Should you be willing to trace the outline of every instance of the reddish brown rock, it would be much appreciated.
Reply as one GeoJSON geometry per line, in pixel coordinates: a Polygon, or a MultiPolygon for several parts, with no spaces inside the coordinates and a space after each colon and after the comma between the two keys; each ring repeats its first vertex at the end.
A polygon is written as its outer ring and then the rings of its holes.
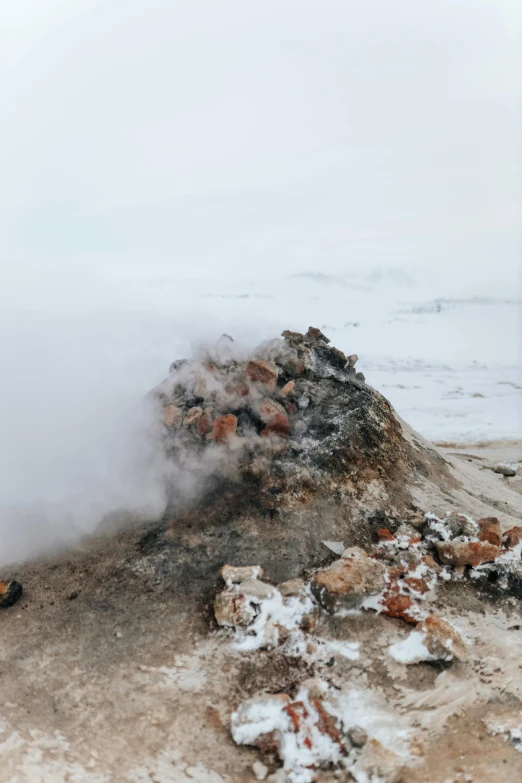
{"type": "Polygon", "coordinates": [[[502,533],[500,523],[498,519],[493,517],[478,519],[477,524],[479,529],[478,536],[479,540],[488,542],[494,546],[500,547],[502,542],[502,533]]]}
{"type": "Polygon", "coordinates": [[[377,529],[377,536],[379,540],[379,541],[383,542],[388,541],[394,541],[395,539],[393,535],[388,528],[377,529]]]}
{"type": "Polygon", "coordinates": [[[410,597],[406,595],[402,594],[397,591],[389,589],[385,591],[381,602],[383,613],[390,617],[399,618],[411,624],[417,624],[419,617],[419,610],[410,597]]]}
{"type": "Polygon", "coordinates": [[[260,419],[266,424],[270,423],[272,419],[279,415],[286,417],[285,408],[277,402],[267,397],[266,397],[261,400],[256,409],[260,419]]]}
{"type": "Polygon", "coordinates": [[[225,415],[217,416],[213,424],[212,435],[214,440],[219,443],[223,443],[227,441],[236,434],[237,426],[237,417],[231,414],[227,414],[225,415]]]}
{"type": "Polygon", "coordinates": [[[465,643],[460,634],[444,619],[435,615],[430,615],[422,622],[417,626],[417,630],[425,635],[424,643],[431,654],[438,658],[443,660],[453,657],[461,661],[467,660],[467,652],[465,643]]]}
{"type": "Polygon", "coordinates": [[[366,596],[379,593],[385,587],[384,568],[381,563],[368,557],[364,551],[354,547],[344,553],[343,557],[333,563],[330,567],[316,572],[312,580],[311,587],[321,604],[329,611],[334,611],[342,606],[349,608],[356,608],[366,596]]]}
{"type": "Polygon", "coordinates": [[[441,560],[444,564],[458,566],[477,566],[484,563],[493,561],[499,554],[499,547],[489,543],[488,541],[455,541],[435,542],[436,549],[441,560]]]}
{"type": "Polygon", "coordinates": [[[205,435],[211,432],[213,428],[213,422],[211,414],[208,412],[204,412],[202,416],[197,420],[196,426],[196,430],[199,436],[203,437],[205,435]]]}
{"type": "Polygon", "coordinates": [[[259,360],[252,360],[248,362],[246,369],[246,375],[252,382],[259,383],[267,386],[271,389],[275,389],[278,376],[277,368],[271,363],[259,360]]]}
{"type": "Polygon", "coordinates": [[[183,424],[186,426],[190,425],[196,422],[203,414],[203,409],[199,407],[192,407],[188,412],[184,419],[183,424]]]}
{"type": "Polygon", "coordinates": [[[512,548],[518,545],[522,540],[522,527],[516,526],[507,531],[504,535],[504,543],[507,548],[512,548]]]}
{"type": "Polygon", "coordinates": [[[164,424],[168,427],[172,427],[177,425],[181,420],[182,415],[182,411],[179,407],[172,404],[169,404],[163,407],[163,418],[164,424]]]}
{"type": "Polygon", "coordinates": [[[417,577],[406,577],[404,580],[404,585],[408,587],[412,592],[417,594],[422,595],[430,591],[430,586],[425,579],[417,577]]]}
{"type": "Polygon", "coordinates": [[[277,414],[271,418],[269,422],[261,432],[261,436],[266,437],[273,435],[281,437],[286,437],[290,434],[291,428],[290,423],[287,416],[283,414],[277,414]]]}

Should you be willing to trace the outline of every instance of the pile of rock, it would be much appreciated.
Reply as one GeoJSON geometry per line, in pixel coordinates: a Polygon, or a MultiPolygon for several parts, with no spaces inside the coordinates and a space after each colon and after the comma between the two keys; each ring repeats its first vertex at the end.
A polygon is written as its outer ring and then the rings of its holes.
{"type": "Polygon", "coordinates": [[[310,327],[305,335],[288,331],[283,333],[284,340],[273,340],[260,346],[249,360],[238,358],[232,347],[233,339],[225,335],[203,360],[192,362],[181,360],[171,364],[171,377],[154,391],[163,404],[163,423],[170,431],[192,436],[195,442],[202,441],[223,444],[234,438],[248,439],[255,435],[265,438],[276,438],[282,442],[277,446],[281,452],[289,448],[292,437],[300,438],[307,430],[305,412],[312,403],[315,396],[311,377],[318,375],[324,378],[334,377],[342,381],[348,378],[364,383],[364,375],[355,372],[356,355],[347,357],[339,350],[328,345],[329,341],[320,330],[310,327]]]}
{"type": "Polygon", "coordinates": [[[203,453],[214,453],[213,466],[229,477],[231,464],[239,471],[242,481],[253,480],[266,485],[266,496],[278,494],[278,504],[283,503],[286,490],[305,493],[312,487],[330,487],[334,479],[350,474],[352,483],[360,479],[361,486],[367,487],[372,478],[384,483],[397,476],[403,460],[410,460],[410,468],[419,463],[419,457],[402,436],[401,428],[388,402],[366,384],[363,374],[355,370],[357,355],[348,356],[329,344],[328,338],[318,329],[311,326],[305,334],[284,331],[281,339],[269,340],[244,358],[230,337],[224,336],[213,346],[204,349],[193,359],[176,361],[171,366],[170,376],[150,394],[159,406],[164,427],[163,440],[167,455],[174,460],[187,462],[187,454],[195,454],[199,461],[203,453]]]}

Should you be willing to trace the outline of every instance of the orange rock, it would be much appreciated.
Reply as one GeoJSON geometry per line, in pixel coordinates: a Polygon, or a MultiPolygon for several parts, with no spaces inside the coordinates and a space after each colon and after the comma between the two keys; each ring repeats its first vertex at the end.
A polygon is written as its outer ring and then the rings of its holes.
{"type": "Polygon", "coordinates": [[[499,554],[499,547],[492,544],[487,541],[470,542],[453,540],[453,541],[435,542],[436,549],[442,562],[445,564],[459,566],[477,566],[484,563],[493,561],[499,554]]]}
{"type": "Polygon", "coordinates": [[[276,414],[261,432],[261,436],[266,437],[273,435],[285,437],[289,435],[291,428],[290,423],[287,416],[283,414],[276,414]]]}
{"type": "Polygon", "coordinates": [[[271,389],[275,389],[278,376],[277,368],[271,363],[259,360],[252,360],[248,362],[246,369],[246,374],[249,379],[254,382],[266,385],[271,389]]]}
{"type": "Polygon", "coordinates": [[[488,518],[483,518],[478,520],[477,523],[479,529],[478,536],[479,540],[488,542],[494,546],[500,547],[502,542],[502,535],[500,523],[498,519],[494,517],[490,517],[488,518]]]}
{"type": "Polygon", "coordinates": [[[400,618],[411,624],[417,624],[419,617],[419,610],[410,597],[393,590],[387,590],[384,594],[382,599],[383,613],[391,617],[400,618]]]}
{"type": "Polygon", "coordinates": [[[179,407],[172,404],[169,404],[163,407],[163,418],[164,424],[168,427],[172,427],[178,424],[181,420],[182,415],[182,411],[179,407]]]}
{"type": "Polygon", "coordinates": [[[220,443],[224,443],[236,434],[237,426],[237,417],[231,414],[224,415],[218,416],[214,420],[212,432],[213,439],[220,443]]]}
{"type": "Polygon", "coordinates": [[[295,381],[289,381],[282,387],[280,391],[280,395],[284,397],[288,396],[294,389],[295,385],[295,381]]]}
{"type": "Polygon", "coordinates": [[[522,527],[516,526],[507,531],[504,535],[504,543],[507,548],[512,548],[518,545],[522,540],[522,527]]]}
{"type": "Polygon", "coordinates": [[[327,568],[317,571],[312,580],[311,588],[323,606],[330,611],[334,611],[342,605],[353,609],[360,604],[365,596],[378,593],[385,587],[384,568],[381,562],[369,558],[364,551],[353,548],[327,568]]]}
{"type": "Polygon", "coordinates": [[[183,424],[187,426],[192,424],[196,422],[203,414],[203,409],[199,407],[192,407],[188,412],[184,419],[183,424]]]}

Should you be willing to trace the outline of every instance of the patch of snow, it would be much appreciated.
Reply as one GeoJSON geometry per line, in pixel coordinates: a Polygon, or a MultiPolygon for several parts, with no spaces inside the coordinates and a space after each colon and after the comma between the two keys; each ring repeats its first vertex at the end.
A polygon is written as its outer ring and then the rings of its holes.
{"type": "Polygon", "coordinates": [[[388,652],[395,661],[404,664],[414,664],[422,662],[435,660],[435,656],[432,655],[424,644],[425,639],[425,635],[417,631],[412,631],[407,638],[400,642],[395,643],[388,648],[388,652]]]}

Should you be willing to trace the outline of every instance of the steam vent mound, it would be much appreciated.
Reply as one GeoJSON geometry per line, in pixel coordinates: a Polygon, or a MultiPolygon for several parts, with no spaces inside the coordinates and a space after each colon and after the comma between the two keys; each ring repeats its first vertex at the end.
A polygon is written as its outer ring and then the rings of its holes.
{"type": "Polygon", "coordinates": [[[346,356],[317,328],[310,327],[305,335],[287,331],[281,337],[262,344],[249,357],[238,357],[233,339],[224,334],[217,344],[192,360],[172,363],[169,376],[151,395],[161,406],[163,448],[174,466],[171,509],[174,514],[180,501],[187,501],[185,487],[196,489],[200,501],[197,510],[205,535],[213,536],[217,563],[220,557],[232,562],[258,558],[262,545],[275,575],[294,574],[324,554],[320,539],[344,538],[360,545],[372,541],[375,529],[394,526],[417,511],[410,489],[421,478],[431,477],[437,484],[455,484],[442,457],[403,425],[387,400],[365,383],[364,375],[356,370],[357,355],[346,356]]]}
{"type": "Polygon", "coordinates": [[[357,369],[357,356],[345,356],[315,327],[303,335],[290,331],[246,354],[225,334],[211,347],[198,347],[191,359],[173,362],[168,377],[146,397],[149,426],[143,441],[145,488],[152,469],[167,498],[162,518],[105,520],[99,533],[78,548],[4,570],[0,584],[0,783],[256,783],[512,783],[522,780],[522,486],[520,445],[506,443],[438,449],[408,427],[357,369]]]}

